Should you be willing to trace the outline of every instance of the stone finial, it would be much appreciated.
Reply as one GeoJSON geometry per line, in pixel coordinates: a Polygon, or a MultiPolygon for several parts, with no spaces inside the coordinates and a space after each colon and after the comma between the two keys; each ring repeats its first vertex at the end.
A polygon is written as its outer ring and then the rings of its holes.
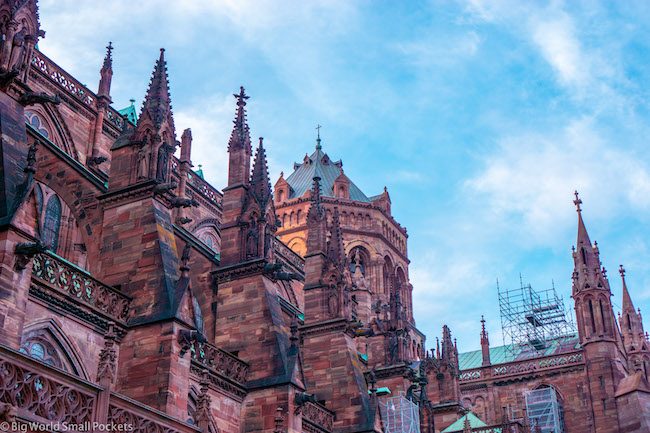
{"type": "Polygon", "coordinates": [[[274,433],[281,433],[284,431],[283,427],[284,419],[283,414],[283,410],[281,407],[277,407],[276,411],[276,415],[274,419],[275,423],[274,429],[274,433]]]}
{"type": "Polygon", "coordinates": [[[572,202],[576,205],[577,211],[579,214],[581,211],[580,205],[582,204],[582,200],[579,198],[579,194],[576,189],[576,191],[574,193],[575,197],[576,197],[574,201],[572,202]]]}
{"type": "Polygon", "coordinates": [[[204,370],[201,372],[200,383],[200,391],[198,396],[194,415],[196,424],[203,433],[209,433],[210,412],[211,398],[209,394],[209,389],[210,379],[208,370],[204,370]]]}
{"type": "Polygon", "coordinates": [[[96,380],[101,384],[109,384],[114,382],[116,376],[117,364],[116,350],[114,346],[117,337],[114,331],[114,323],[109,321],[108,330],[104,336],[104,347],[100,353],[96,380]]]}

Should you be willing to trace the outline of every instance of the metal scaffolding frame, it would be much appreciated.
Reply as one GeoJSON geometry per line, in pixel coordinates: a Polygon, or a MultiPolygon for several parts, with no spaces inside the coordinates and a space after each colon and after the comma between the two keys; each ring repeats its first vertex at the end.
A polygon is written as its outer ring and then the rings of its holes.
{"type": "Polygon", "coordinates": [[[528,418],[531,425],[538,425],[543,433],[565,433],[563,405],[557,397],[555,389],[551,387],[547,387],[526,392],[526,406],[528,418]]]}
{"type": "Polygon", "coordinates": [[[564,338],[575,332],[575,326],[573,322],[571,312],[566,309],[562,297],[558,297],[554,286],[550,289],[539,291],[534,290],[529,283],[524,285],[520,277],[520,287],[515,289],[501,289],[497,281],[497,288],[500,310],[502,331],[505,349],[510,352],[512,356],[525,357],[527,353],[531,356],[536,356],[538,352],[547,349],[551,340],[564,338]]]}
{"type": "Polygon", "coordinates": [[[418,405],[400,395],[400,396],[384,398],[380,398],[380,411],[384,426],[384,433],[420,433],[420,425],[418,405]]]}

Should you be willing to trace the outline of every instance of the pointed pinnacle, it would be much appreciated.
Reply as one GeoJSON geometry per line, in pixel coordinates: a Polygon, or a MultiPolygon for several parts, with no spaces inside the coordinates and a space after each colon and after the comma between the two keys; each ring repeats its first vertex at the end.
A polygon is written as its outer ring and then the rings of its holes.
{"type": "Polygon", "coordinates": [[[109,43],[107,47],[107,52],[104,61],[103,65],[103,69],[107,69],[111,68],[112,64],[112,51],[113,49],[112,42],[109,41],[109,43]]]}
{"type": "Polygon", "coordinates": [[[580,205],[582,204],[582,200],[580,199],[579,198],[579,194],[576,189],[576,192],[575,190],[574,194],[576,198],[573,202],[576,206],[577,208],[577,212],[579,212],[580,214],[581,210],[580,205]]]}

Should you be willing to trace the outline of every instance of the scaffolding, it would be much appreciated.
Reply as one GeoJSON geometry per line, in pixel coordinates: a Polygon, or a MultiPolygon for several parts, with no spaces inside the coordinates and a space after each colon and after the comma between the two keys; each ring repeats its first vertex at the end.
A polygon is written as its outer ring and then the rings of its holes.
{"type": "Polygon", "coordinates": [[[530,356],[537,356],[539,352],[547,349],[553,340],[563,339],[575,332],[575,326],[572,320],[572,315],[565,307],[563,299],[557,295],[554,285],[551,289],[536,291],[528,284],[524,285],[520,276],[520,288],[502,290],[497,283],[504,346],[513,358],[522,358],[530,356]]]}
{"type": "Polygon", "coordinates": [[[420,426],[418,405],[402,396],[397,396],[393,397],[385,398],[380,399],[380,411],[384,426],[384,433],[420,433],[420,426]]]}
{"type": "Polygon", "coordinates": [[[530,424],[534,426],[538,425],[542,433],[565,433],[563,407],[561,402],[558,398],[555,389],[551,387],[547,387],[526,392],[526,408],[530,424]]]}

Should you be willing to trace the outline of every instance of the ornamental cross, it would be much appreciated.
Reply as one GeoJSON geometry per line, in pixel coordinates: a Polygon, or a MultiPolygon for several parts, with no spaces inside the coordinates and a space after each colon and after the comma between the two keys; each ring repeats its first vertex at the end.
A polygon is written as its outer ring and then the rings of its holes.
{"type": "Polygon", "coordinates": [[[619,272],[620,273],[623,278],[625,274],[625,270],[623,266],[623,265],[620,265],[619,272]]]}
{"type": "Polygon", "coordinates": [[[574,194],[576,198],[573,202],[575,204],[577,208],[577,212],[581,212],[580,204],[581,205],[583,200],[579,199],[579,195],[577,191],[577,189],[574,193],[574,194]]]}
{"type": "Polygon", "coordinates": [[[240,93],[238,94],[233,94],[233,95],[238,101],[238,105],[240,104],[244,104],[245,106],[245,100],[249,99],[249,95],[248,97],[245,93],[245,90],[243,86],[241,86],[240,89],[240,93]]]}
{"type": "Polygon", "coordinates": [[[320,128],[322,127],[319,123],[315,129],[317,129],[317,138],[320,139],[320,128]]]}

